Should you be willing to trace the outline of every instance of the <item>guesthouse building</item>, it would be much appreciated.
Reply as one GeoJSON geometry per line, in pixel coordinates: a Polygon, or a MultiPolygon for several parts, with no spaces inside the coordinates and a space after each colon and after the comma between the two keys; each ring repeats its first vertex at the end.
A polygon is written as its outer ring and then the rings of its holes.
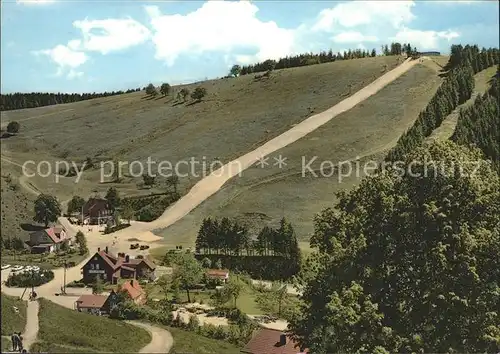
{"type": "Polygon", "coordinates": [[[94,282],[98,275],[104,282],[108,282],[112,284],[117,284],[119,279],[144,279],[153,280],[156,278],[155,273],[156,265],[148,258],[135,259],[123,253],[120,253],[116,256],[110,253],[107,246],[105,250],[99,250],[94,255],[82,268],[83,281],[88,284],[94,282]]]}

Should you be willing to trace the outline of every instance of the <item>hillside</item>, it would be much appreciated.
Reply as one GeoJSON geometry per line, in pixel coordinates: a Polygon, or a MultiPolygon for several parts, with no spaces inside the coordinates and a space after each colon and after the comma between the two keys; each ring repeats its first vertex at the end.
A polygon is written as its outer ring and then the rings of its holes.
{"type": "MultiPolygon", "coordinates": [[[[174,164],[178,161],[192,158],[209,163],[218,158],[225,162],[278,135],[309,116],[332,106],[396,66],[402,58],[394,56],[350,60],[275,71],[267,81],[254,81],[254,75],[246,75],[238,78],[207,81],[200,84],[208,89],[208,95],[202,102],[194,104],[176,102],[172,96],[153,98],[146,97],[144,91],[68,104],[2,112],[1,117],[2,126],[14,120],[22,124],[19,135],[1,139],[2,167],[11,169],[13,177],[20,176],[21,168],[15,165],[30,160],[51,162],[64,159],[80,162],[89,157],[96,163],[113,157],[122,161],[146,160],[148,156],[157,161],[167,160],[174,164]]],[[[56,195],[63,202],[74,195],[89,196],[94,189],[103,194],[111,186],[117,187],[122,195],[150,194],[151,190],[144,190],[136,184],[143,179],[125,176],[120,184],[100,183],[99,168],[85,171],[82,180],[75,184],[73,178],[62,178],[57,182],[53,176],[28,178],[22,180],[24,186],[56,195]]],[[[12,213],[15,204],[25,204],[5,200],[1,215],[10,220],[15,220],[21,214],[29,215],[31,204],[21,212],[12,213]]],[[[180,193],[186,191],[199,179],[200,165],[196,169],[197,177],[190,176],[180,179],[180,193]]],[[[16,232],[16,226],[4,227],[2,223],[2,231],[16,232]]],[[[186,166],[181,166],[180,172],[185,172],[186,166]]],[[[12,221],[13,226],[23,221],[19,221],[12,221]]],[[[193,90],[194,85],[185,86],[193,90]]],[[[173,87],[177,91],[183,87],[173,87]]]]}
{"type": "Polygon", "coordinates": [[[439,76],[441,67],[433,62],[418,64],[379,92],[347,112],[341,114],[323,126],[296,142],[272,154],[269,161],[270,165],[263,169],[256,165],[245,171],[242,178],[236,178],[227,183],[220,191],[187,216],[165,230],[156,230],[167,242],[176,244],[193,242],[202,219],[207,216],[218,217],[233,217],[247,224],[255,232],[267,224],[275,226],[283,215],[292,222],[300,239],[307,241],[313,229],[312,219],[314,215],[335,201],[335,193],[343,189],[348,189],[359,182],[363,175],[353,175],[339,182],[337,173],[332,174],[328,168],[328,163],[324,165],[324,177],[319,172],[317,178],[309,172],[303,178],[302,174],[303,158],[308,162],[313,158],[318,157],[312,165],[313,170],[318,170],[322,161],[330,161],[334,164],[360,157],[360,162],[370,160],[381,161],[388,149],[395,145],[400,135],[410,126],[438,88],[442,80],[439,76]],[[272,166],[279,154],[287,158],[285,168],[272,166]]]}

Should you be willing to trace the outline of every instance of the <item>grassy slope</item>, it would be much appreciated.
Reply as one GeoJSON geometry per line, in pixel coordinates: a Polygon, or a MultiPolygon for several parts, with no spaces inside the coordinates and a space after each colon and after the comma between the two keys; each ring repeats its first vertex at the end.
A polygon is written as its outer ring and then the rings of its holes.
{"type": "Polygon", "coordinates": [[[27,306],[25,301],[20,300],[16,297],[9,296],[1,293],[1,336],[10,336],[14,331],[19,332],[23,332],[25,328],[26,324],[26,308],[27,306]],[[17,314],[14,310],[13,306],[18,307],[19,311],[17,314]]]}
{"type": "Polygon", "coordinates": [[[29,232],[26,226],[32,223],[33,213],[33,202],[35,198],[33,194],[28,193],[20,186],[16,171],[11,164],[6,163],[2,161],[1,164],[2,177],[0,181],[1,205],[1,233],[3,238],[9,237],[20,237],[23,239],[27,239],[29,232]],[[11,182],[7,181],[10,174],[11,182]]]}
{"type": "Polygon", "coordinates": [[[151,340],[151,335],[145,330],[123,322],[93,315],[82,313],[62,307],[44,299],[40,299],[40,310],[39,315],[40,327],[38,338],[37,348],[43,350],[48,350],[51,346],[47,343],[54,343],[57,348],[65,348],[73,352],[72,348],[77,352],[84,349],[89,351],[106,352],[137,352],[151,340]]]}
{"type": "Polygon", "coordinates": [[[489,81],[496,73],[497,67],[495,65],[480,72],[475,75],[475,86],[474,91],[470,99],[455,109],[452,113],[447,116],[439,127],[433,131],[431,135],[425,141],[430,142],[437,140],[445,140],[451,137],[455,129],[461,108],[462,110],[473,104],[476,97],[479,94],[483,95],[490,87],[489,81]]]}
{"type": "Polygon", "coordinates": [[[192,332],[185,331],[181,329],[168,327],[168,329],[171,333],[174,339],[174,345],[170,353],[173,354],[189,353],[212,354],[238,354],[241,349],[227,342],[207,338],[192,332]]]}
{"type": "MultiPolygon", "coordinates": [[[[334,205],[336,192],[342,189],[348,189],[360,181],[356,176],[343,179],[340,184],[336,175],[329,178],[302,177],[302,155],[308,162],[313,156],[318,156],[317,161],[327,160],[337,162],[353,159],[360,155],[364,160],[371,159],[378,160],[383,157],[386,150],[395,144],[399,137],[413,122],[437,89],[442,79],[438,77],[439,67],[432,63],[418,64],[408,72],[376,94],[347,112],[338,116],[331,121],[305,137],[273,154],[269,161],[274,164],[273,157],[281,155],[287,158],[287,166],[282,169],[271,165],[264,169],[255,166],[245,171],[242,178],[234,178],[220,191],[183,219],[166,229],[157,232],[165,237],[167,242],[174,244],[188,244],[194,241],[197,230],[203,217],[210,216],[229,216],[238,218],[257,229],[266,224],[276,224],[284,214],[295,225],[298,236],[305,241],[313,230],[313,216],[324,208],[334,205]]],[[[318,169],[319,161],[312,166],[318,169]]]]}
{"type": "MultiPolygon", "coordinates": [[[[210,163],[216,156],[225,162],[276,136],[312,114],[328,108],[371,82],[382,74],[385,64],[388,70],[396,66],[400,57],[379,57],[354,60],[276,71],[268,81],[253,81],[253,74],[234,79],[213,80],[201,83],[209,92],[203,102],[191,105],[177,104],[169,97],[150,100],[141,92],[51,107],[2,112],[2,122],[16,120],[21,122],[21,135],[3,140],[2,153],[17,161],[23,161],[34,156],[36,160],[53,158],[83,159],[88,156],[107,159],[113,155],[127,161],[138,159],[144,160],[148,157],[176,162],[193,156],[200,160],[205,156],[210,163]]],[[[64,189],[76,187],[70,184],[59,184],[57,194],[64,194],[64,189]]],[[[87,179],[94,181],[99,179],[98,170],[88,174],[87,179]]],[[[184,178],[181,182],[184,186],[191,186],[193,179],[184,178]]],[[[35,180],[37,187],[43,188],[43,181],[35,180]]],[[[86,189],[95,187],[94,183],[86,189]]],[[[132,181],[125,179],[124,184],[132,181]]]]}

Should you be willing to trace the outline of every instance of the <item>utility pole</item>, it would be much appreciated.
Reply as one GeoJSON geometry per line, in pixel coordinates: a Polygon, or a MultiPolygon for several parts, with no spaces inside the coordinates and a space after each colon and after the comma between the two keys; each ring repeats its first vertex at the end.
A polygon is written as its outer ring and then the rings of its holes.
{"type": "Polygon", "coordinates": [[[66,272],[67,266],[67,262],[65,259],[64,266],[64,279],[63,290],[63,294],[66,294],[66,272]]]}
{"type": "Polygon", "coordinates": [[[84,219],[84,215],[83,211],[84,205],[82,205],[81,210],[81,222],[83,228],[84,219]]]}

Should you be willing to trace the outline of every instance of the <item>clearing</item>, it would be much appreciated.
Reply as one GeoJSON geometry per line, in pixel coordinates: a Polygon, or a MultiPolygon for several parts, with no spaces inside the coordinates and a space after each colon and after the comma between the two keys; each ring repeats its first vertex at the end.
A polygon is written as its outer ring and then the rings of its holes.
{"type": "Polygon", "coordinates": [[[453,135],[461,109],[462,110],[473,104],[478,95],[483,95],[490,87],[490,80],[495,76],[497,69],[495,65],[475,74],[474,80],[475,78],[475,84],[474,91],[470,99],[461,105],[460,105],[450,114],[445,118],[440,126],[434,130],[430,136],[426,140],[426,142],[432,142],[436,140],[444,140],[448,139],[453,135]]]}

